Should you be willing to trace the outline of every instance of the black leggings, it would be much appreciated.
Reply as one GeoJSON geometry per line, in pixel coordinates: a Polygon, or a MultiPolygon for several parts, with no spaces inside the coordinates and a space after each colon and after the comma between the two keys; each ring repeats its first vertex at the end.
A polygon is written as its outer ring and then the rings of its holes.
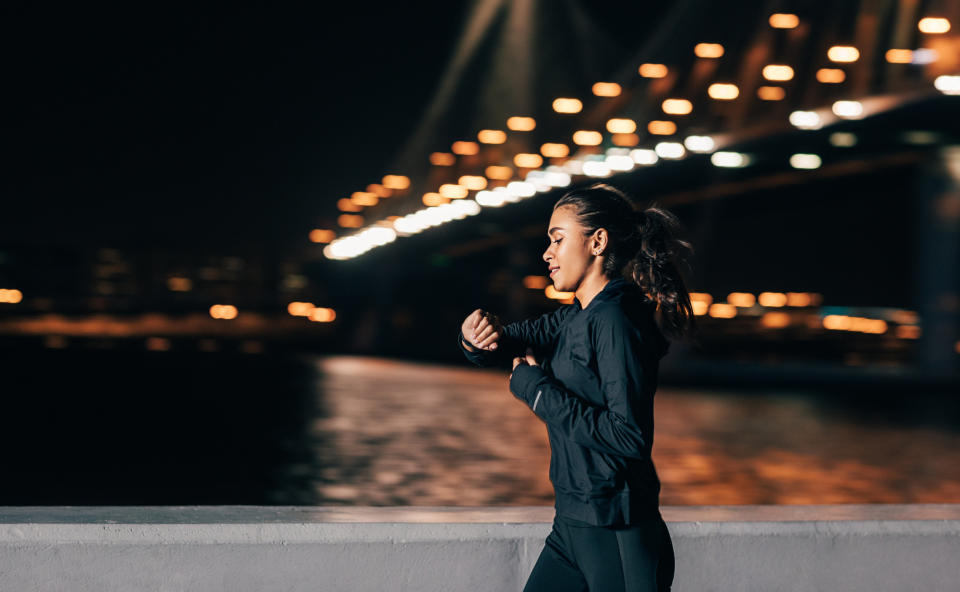
{"type": "Polygon", "coordinates": [[[659,512],[641,523],[615,527],[598,527],[556,516],[545,545],[527,581],[524,592],[583,592],[630,591],[657,592],[670,590],[674,574],[674,552],[668,529],[659,512]]]}

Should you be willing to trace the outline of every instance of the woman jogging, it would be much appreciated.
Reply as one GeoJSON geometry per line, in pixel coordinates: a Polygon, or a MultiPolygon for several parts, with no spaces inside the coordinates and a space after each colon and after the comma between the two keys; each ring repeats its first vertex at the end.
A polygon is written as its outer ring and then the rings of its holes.
{"type": "Polygon", "coordinates": [[[602,183],[563,195],[554,206],[547,233],[551,243],[543,255],[556,290],[575,293],[575,302],[533,319],[502,325],[495,315],[478,308],[464,320],[457,341],[469,360],[482,367],[512,362],[509,389],[546,423],[551,449],[550,478],[556,494],[553,527],[526,584],[525,592],[670,590],[674,572],[673,546],[659,509],[660,482],[651,458],[653,439],[653,398],[657,385],[658,363],[670,347],[666,337],[680,337],[692,330],[694,321],[689,296],[678,268],[691,246],[678,238],[679,222],[671,213],[656,207],[638,211],[622,192],[602,183]]]}

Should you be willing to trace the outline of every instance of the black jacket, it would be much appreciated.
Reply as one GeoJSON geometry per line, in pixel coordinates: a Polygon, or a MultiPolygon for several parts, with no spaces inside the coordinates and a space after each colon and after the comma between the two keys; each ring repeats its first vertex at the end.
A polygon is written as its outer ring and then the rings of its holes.
{"type": "Polygon", "coordinates": [[[660,483],[650,455],[653,443],[653,399],[656,388],[659,361],[670,348],[653,319],[653,304],[645,301],[636,284],[622,277],[610,280],[583,311],[578,300],[539,317],[505,325],[496,351],[467,351],[458,334],[458,344],[468,359],[479,366],[510,366],[514,356],[521,355],[531,346],[539,366],[519,365],[509,378],[512,393],[525,402],[547,425],[551,449],[550,478],[554,486],[557,513],[587,523],[597,525],[631,524],[658,510],[660,483]]]}

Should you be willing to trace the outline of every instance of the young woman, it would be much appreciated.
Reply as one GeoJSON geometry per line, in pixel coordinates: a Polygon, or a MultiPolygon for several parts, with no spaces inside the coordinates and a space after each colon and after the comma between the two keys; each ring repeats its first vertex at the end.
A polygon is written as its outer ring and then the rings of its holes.
{"type": "Polygon", "coordinates": [[[653,399],[657,384],[658,364],[669,348],[667,337],[679,337],[693,329],[693,312],[678,266],[692,249],[678,237],[679,223],[674,215],[657,207],[638,211],[622,192],[602,183],[567,193],[555,203],[548,228],[549,246],[543,254],[556,290],[575,293],[575,301],[537,318],[502,325],[495,315],[478,308],[464,320],[457,341],[469,360],[482,367],[513,361],[509,389],[546,423],[551,447],[550,478],[555,490],[555,517],[550,534],[526,584],[525,592],[669,590],[674,576],[673,544],[659,510],[660,483],[651,456],[653,441],[653,399]]]}

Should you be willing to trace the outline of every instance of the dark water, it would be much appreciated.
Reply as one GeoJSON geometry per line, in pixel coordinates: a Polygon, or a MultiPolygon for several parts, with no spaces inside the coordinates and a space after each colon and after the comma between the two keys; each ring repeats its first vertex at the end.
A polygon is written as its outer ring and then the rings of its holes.
{"type": "MultiPolygon", "coordinates": [[[[52,350],[30,353],[3,351],[0,387],[3,462],[0,505],[263,504],[458,505],[551,505],[552,491],[547,476],[549,453],[544,425],[508,392],[506,371],[348,356],[300,357],[292,355],[52,350]]],[[[960,502],[960,404],[944,395],[905,390],[680,389],[664,387],[657,393],[654,459],[663,483],[661,502],[666,505],[960,502]]]]}

